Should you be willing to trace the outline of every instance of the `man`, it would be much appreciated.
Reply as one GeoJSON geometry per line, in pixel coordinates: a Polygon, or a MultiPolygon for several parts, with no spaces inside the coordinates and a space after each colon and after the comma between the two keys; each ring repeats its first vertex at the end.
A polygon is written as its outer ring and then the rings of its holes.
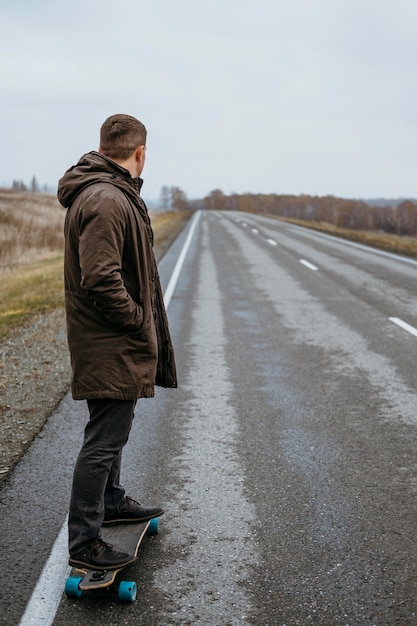
{"type": "Polygon", "coordinates": [[[120,482],[122,450],[128,439],[137,399],[154,396],[154,386],[176,387],[175,362],[159,278],[153,253],[153,234],[146,206],[140,196],[146,147],[146,128],[132,116],[118,114],[107,119],[101,128],[99,151],[86,154],[59,181],[58,198],[67,211],[65,226],[65,290],[68,340],[72,367],[72,393],[75,400],[87,400],[90,418],[85,430],[84,441],[74,471],[69,517],[69,564],[103,569],[121,566],[133,561],[134,557],[102,541],[100,532],[101,526],[144,521],[161,515],[164,511],[158,506],[146,507],[127,496],[120,482]]]}

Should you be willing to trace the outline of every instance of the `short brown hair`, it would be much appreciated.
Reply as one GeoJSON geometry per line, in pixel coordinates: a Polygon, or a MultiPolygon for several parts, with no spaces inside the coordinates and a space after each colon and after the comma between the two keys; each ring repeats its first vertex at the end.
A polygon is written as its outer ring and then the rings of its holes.
{"type": "Polygon", "coordinates": [[[138,120],[131,116],[123,114],[117,114],[109,117],[103,124],[100,131],[100,149],[102,153],[112,159],[122,161],[128,159],[135,150],[141,145],[146,145],[146,140],[147,132],[145,126],[138,120]]]}

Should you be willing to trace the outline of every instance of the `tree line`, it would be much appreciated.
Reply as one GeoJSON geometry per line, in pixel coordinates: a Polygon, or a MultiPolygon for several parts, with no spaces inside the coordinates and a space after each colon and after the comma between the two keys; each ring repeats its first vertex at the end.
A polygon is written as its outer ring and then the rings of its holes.
{"type": "Polygon", "coordinates": [[[383,231],[389,233],[401,235],[417,236],[417,201],[408,199],[399,201],[392,206],[382,201],[380,205],[371,204],[363,200],[345,199],[332,196],[289,195],[267,194],[233,194],[227,195],[218,189],[214,189],[202,200],[193,201],[192,208],[256,212],[280,216],[286,218],[329,223],[338,227],[357,230],[383,231]]]}
{"type": "MultiPolygon", "coordinates": [[[[269,214],[291,219],[328,223],[341,228],[366,231],[381,231],[398,235],[417,236],[417,201],[413,199],[406,199],[393,202],[383,201],[369,201],[339,198],[331,195],[323,196],[276,194],[233,193],[228,195],[219,189],[212,190],[205,198],[189,200],[186,194],[180,187],[163,185],[161,189],[159,201],[159,208],[165,211],[174,210],[193,210],[202,209],[206,210],[239,211],[269,214]]],[[[13,180],[12,189],[23,191],[29,190],[33,192],[50,191],[47,185],[40,186],[34,175],[28,188],[22,180],[13,180]]]]}

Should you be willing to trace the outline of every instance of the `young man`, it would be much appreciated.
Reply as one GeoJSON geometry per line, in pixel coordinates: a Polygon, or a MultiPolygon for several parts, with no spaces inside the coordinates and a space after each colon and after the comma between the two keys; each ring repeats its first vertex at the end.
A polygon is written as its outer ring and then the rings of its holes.
{"type": "Polygon", "coordinates": [[[102,525],[141,522],[161,515],[164,511],[158,506],[146,507],[127,496],[120,482],[122,450],[128,439],[137,399],[154,396],[154,386],[177,387],[174,356],[153,249],[153,234],[146,206],[140,196],[146,147],[146,128],[132,116],[118,114],[107,119],[101,128],[99,151],[86,154],[59,181],[58,198],[67,211],[65,227],[65,285],[67,329],[72,368],[72,393],[75,400],[87,399],[90,418],[85,430],[84,441],[74,471],[69,517],[69,564],[103,569],[124,565],[134,560],[133,556],[118,550],[101,539],[100,530],[102,525]]]}

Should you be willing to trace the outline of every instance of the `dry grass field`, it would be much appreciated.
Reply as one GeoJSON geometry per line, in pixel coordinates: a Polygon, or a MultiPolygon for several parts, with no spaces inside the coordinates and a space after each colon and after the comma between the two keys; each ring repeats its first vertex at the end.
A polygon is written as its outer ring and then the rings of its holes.
{"type": "MultiPolygon", "coordinates": [[[[65,211],[60,205],[55,196],[44,194],[0,189],[0,340],[8,336],[13,329],[26,323],[39,314],[45,314],[63,306],[63,247],[64,243],[63,230],[65,211]]],[[[190,211],[169,213],[154,212],[151,217],[155,235],[155,250],[159,259],[190,217],[190,211]]]]}
{"type": "Polygon", "coordinates": [[[11,269],[33,261],[38,261],[54,252],[62,250],[63,246],[63,227],[65,216],[65,211],[59,204],[55,196],[47,194],[14,191],[0,188],[0,271],[11,269]]]}

